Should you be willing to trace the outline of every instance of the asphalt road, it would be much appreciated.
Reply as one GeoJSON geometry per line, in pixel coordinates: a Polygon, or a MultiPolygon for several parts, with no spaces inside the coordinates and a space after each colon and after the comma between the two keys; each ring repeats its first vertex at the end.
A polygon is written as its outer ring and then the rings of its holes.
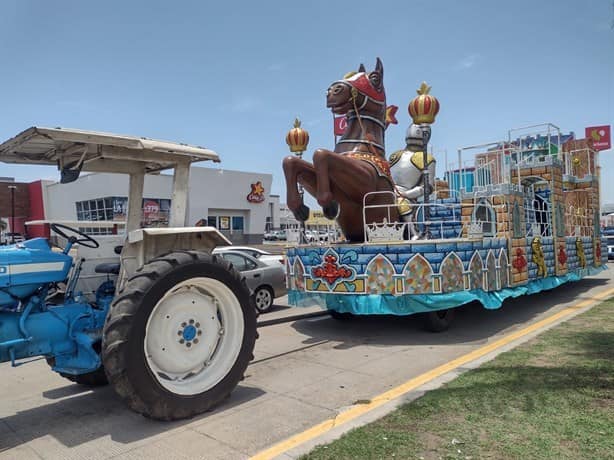
{"type": "MultiPolygon", "coordinates": [[[[478,348],[528,324],[614,286],[614,274],[609,270],[599,275],[540,294],[506,301],[502,309],[489,311],[474,303],[458,309],[455,323],[449,331],[440,334],[424,333],[417,317],[360,317],[346,323],[324,316],[261,327],[254,360],[247,370],[246,378],[223,405],[214,411],[188,421],[168,423],[151,421],[133,413],[122,404],[109,387],[92,391],[71,383],[50,371],[43,359],[12,369],[9,364],[0,364],[0,459],[179,459],[243,459],[334,416],[340,411],[373,397],[435,367],[478,348]]],[[[319,310],[286,308],[281,297],[274,312],[261,316],[261,321],[319,310]]]]}

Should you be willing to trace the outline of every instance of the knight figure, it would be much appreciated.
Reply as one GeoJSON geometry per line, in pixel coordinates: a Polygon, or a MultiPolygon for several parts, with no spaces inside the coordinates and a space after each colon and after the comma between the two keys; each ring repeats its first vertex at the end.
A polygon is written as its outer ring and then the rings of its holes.
{"type": "Polygon", "coordinates": [[[422,235],[416,228],[414,223],[418,206],[418,199],[425,196],[424,183],[424,173],[428,174],[426,195],[431,195],[434,189],[436,162],[433,156],[428,153],[426,169],[424,165],[424,148],[430,138],[431,130],[430,125],[412,123],[407,130],[405,139],[407,147],[392,154],[389,161],[391,174],[396,186],[398,210],[402,220],[408,224],[409,236],[412,240],[420,239],[422,235]]]}

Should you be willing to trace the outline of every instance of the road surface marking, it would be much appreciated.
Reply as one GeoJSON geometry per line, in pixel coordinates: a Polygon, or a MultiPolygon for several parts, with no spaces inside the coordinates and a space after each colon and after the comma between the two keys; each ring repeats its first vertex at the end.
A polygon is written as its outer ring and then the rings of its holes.
{"type": "Polygon", "coordinates": [[[476,360],[514,341],[553,323],[562,318],[569,316],[592,303],[602,300],[614,293],[614,288],[596,294],[580,302],[515,332],[509,334],[493,342],[420,375],[394,388],[375,397],[367,404],[360,404],[340,413],[334,418],[326,420],[304,431],[284,440],[253,456],[250,460],[263,460],[272,459],[339,426],[349,422],[437,378],[468,363],[476,360]]]}

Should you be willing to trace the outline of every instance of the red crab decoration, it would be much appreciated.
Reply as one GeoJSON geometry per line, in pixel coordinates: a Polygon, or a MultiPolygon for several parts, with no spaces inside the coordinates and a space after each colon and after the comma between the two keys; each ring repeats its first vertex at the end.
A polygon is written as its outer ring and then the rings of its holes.
{"type": "Polygon", "coordinates": [[[522,248],[518,247],[517,249],[516,247],[516,255],[512,264],[512,265],[516,270],[520,272],[521,271],[527,266],[527,261],[522,248]]]}
{"type": "Polygon", "coordinates": [[[316,278],[324,279],[331,286],[339,279],[352,278],[352,271],[344,266],[339,266],[336,256],[329,254],[324,257],[324,262],[323,264],[312,269],[312,275],[316,278]]]}

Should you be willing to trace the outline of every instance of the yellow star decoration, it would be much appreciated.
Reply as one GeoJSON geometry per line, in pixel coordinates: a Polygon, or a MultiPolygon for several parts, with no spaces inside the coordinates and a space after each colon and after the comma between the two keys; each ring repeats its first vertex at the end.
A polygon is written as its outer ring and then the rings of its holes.
{"type": "Polygon", "coordinates": [[[260,181],[256,182],[258,183],[252,184],[251,183],[252,193],[256,195],[260,195],[264,194],[264,187],[263,187],[261,182],[260,181]]]}

